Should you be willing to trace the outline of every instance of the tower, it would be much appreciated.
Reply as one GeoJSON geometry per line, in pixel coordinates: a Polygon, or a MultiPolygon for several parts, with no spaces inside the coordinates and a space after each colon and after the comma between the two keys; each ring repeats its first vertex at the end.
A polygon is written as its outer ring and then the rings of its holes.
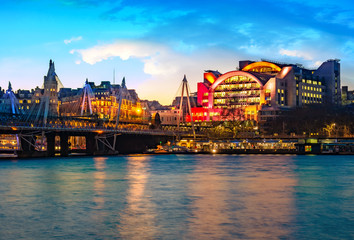
{"type": "Polygon", "coordinates": [[[54,62],[50,59],[49,66],[47,76],[44,76],[44,91],[42,96],[43,100],[47,101],[48,100],[49,107],[48,108],[48,116],[58,116],[58,87],[59,79],[56,73],[55,74],[55,69],[54,62]]]}
{"type": "Polygon", "coordinates": [[[56,73],[55,74],[55,69],[54,62],[50,59],[49,66],[47,76],[44,77],[43,89],[36,88],[33,100],[33,104],[26,120],[36,121],[35,122],[39,121],[41,123],[45,126],[47,122],[48,117],[57,117],[59,112],[58,99],[58,86],[62,86],[62,85],[56,73]]]}

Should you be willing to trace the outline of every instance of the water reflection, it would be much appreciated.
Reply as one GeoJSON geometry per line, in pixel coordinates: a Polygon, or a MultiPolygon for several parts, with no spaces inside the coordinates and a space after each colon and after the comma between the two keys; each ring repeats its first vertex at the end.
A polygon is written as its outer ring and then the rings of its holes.
{"type": "Polygon", "coordinates": [[[0,162],[0,239],[188,239],[354,239],[353,227],[354,171],[354,162],[352,156],[284,156],[246,155],[242,156],[222,155],[161,155],[157,156],[122,156],[103,158],[73,158],[42,160],[21,160],[16,163],[9,161],[0,162]]]}
{"type": "Polygon", "coordinates": [[[96,209],[103,209],[104,207],[105,200],[104,195],[105,184],[106,174],[105,170],[106,166],[106,162],[105,162],[107,158],[103,157],[95,157],[94,160],[94,165],[96,170],[93,174],[94,178],[94,186],[93,186],[95,194],[94,195],[93,200],[96,204],[97,205],[93,208],[96,209]]]}
{"type": "Polygon", "coordinates": [[[226,237],[227,233],[224,229],[226,225],[224,225],[231,221],[227,218],[226,212],[228,207],[227,204],[227,199],[229,194],[227,191],[229,188],[227,181],[227,176],[217,173],[218,165],[218,161],[211,161],[207,163],[204,161],[199,161],[199,164],[195,165],[195,172],[191,175],[189,184],[190,194],[195,200],[191,208],[192,210],[189,228],[189,234],[188,238],[199,239],[222,239],[226,237]]]}
{"type": "Polygon", "coordinates": [[[146,191],[146,186],[149,176],[149,157],[145,156],[138,156],[136,157],[130,157],[128,161],[127,174],[129,188],[126,199],[126,207],[120,215],[120,224],[117,226],[120,234],[123,239],[153,239],[156,233],[155,222],[155,217],[156,213],[154,211],[155,208],[151,202],[151,196],[148,195],[146,191]]]}
{"type": "Polygon", "coordinates": [[[240,183],[240,187],[242,192],[240,199],[243,207],[233,215],[239,221],[243,236],[253,239],[289,238],[293,229],[291,225],[293,220],[295,205],[294,187],[296,186],[297,182],[293,172],[291,159],[283,156],[281,157],[270,157],[277,160],[272,159],[261,161],[245,161],[244,167],[250,171],[243,175],[243,179],[240,183]]]}
{"type": "Polygon", "coordinates": [[[230,158],[219,157],[215,160],[206,162],[202,161],[196,166],[196,170],[190,179],[190,195],[196,197],[192,209],[192,217],[190,220],[188,238],[199,239],[232,239],[236,238],[247,239],[275,239],[289,236],[292,230],[290,224],[292,220],[294,205],[293,187],[297,184],[287,158],[280,158],[276,161],[273,160],[271,164],[265,161],[253,160],[247,156],[235,166],[223,161],[230,161],[230,158]],[[235,167],[239,168],[235,171],[235,167]]]}

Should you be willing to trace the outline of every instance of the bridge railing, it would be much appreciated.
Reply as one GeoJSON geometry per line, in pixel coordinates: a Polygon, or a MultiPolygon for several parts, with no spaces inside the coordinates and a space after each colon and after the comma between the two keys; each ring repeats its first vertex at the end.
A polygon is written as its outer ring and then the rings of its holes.
{"type": "Polygon", "coordinates": [[[118,125],[118,128],[115,128],[115,124],[111,123],[103,123],[105,122],[89,119],[74,118],[60,117],[56,117],[48,118],[46,123],[32,119],[28,119],[23,115],[10,114],[4,113],[0,113],[0,126],[6,127],[23,128],[34,128],[44,130],[56,130],[71,129],[77,131],[93,131],[116,132],[126,133],[145,134],[154,134],[163,133],[171,135],[175,135],[183,133],[185,134],[191,131],[179,131],[179,132],[160,129],[150,129],[150,126],[147,124],[138,124],[135,122],[130,124],[128,123],[118,125]]]}

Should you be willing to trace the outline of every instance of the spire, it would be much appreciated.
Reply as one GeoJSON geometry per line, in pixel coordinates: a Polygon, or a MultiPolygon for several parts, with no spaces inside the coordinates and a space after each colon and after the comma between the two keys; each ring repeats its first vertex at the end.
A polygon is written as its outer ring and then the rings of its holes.
{"type": "Polygon", "coordinates": [[[11,92],[12,90],[11,82],[9,80],[8,90],[7,91],[11,92]]]}
{"type": "Polygon", "coordinates": [[[121,86],[122,88],[126,88],[125,78],[124,76],[122,82],[121,86]]]}
{"type": "Polygon", "coordinates": [[[47,78],[50,78],[52,76],[54,77],[56,75],[55,70],[54,61],[53,63],[52,59],[50,59],[48,72],[47,74],[47,78]]]}
{"type": "Polygon", "coordinates": [[[85,84],[88,84],[88,78],[86,78],[85,84]]]}
{"type": "Polygon", "coordinates": [[[49,69],[53,68],[53,71],[55,71],[54,60],[53,62],[51,58],[50,60],[49,67],[49,69]]]}

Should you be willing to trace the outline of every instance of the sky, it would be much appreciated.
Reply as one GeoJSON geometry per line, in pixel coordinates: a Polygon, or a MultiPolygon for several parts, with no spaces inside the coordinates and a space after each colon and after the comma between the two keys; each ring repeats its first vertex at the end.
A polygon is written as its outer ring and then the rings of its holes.
{"type": "Polygon", "coordinates": [[[125,77],[128,89],[136,89],[140,99],[157,100],[163,104],[170,104],[178,94],[177,92],[185,73],[192,92],[197,90],[197,82],[203,81],[204,70],[217,70],[223,73],[237,69],[239,60],[251,60],[258,61],[262,59],[291,63],[299,63],[309,68],[315,68],[328,59],[340,59],[342,84],[354,89],[354,2],[347,0],[326,1],[308,0],[284,0],[280,2],[271,0],[248,1],[228,0],[213,1],[185,0],[176,1],[142,0],[12,0],[6,1],[0,0],[0,87],[7,89],[9,80],[14,89],[32,89],[43,84],[43,77],[47,72],[50,58],[54,61],[57,74],[65,88],[81,88],[87,78],[98,85],[103,80],[118,83],[125,77]]]}

